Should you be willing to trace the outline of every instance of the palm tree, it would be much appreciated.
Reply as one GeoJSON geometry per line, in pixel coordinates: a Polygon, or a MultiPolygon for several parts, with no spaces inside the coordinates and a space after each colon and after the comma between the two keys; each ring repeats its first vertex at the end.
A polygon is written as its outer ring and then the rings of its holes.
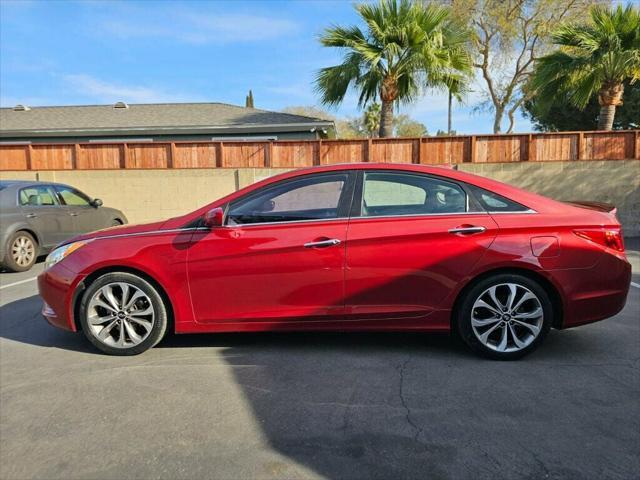
{"type": "Polygon", "coordinates": [[[468,94],[468,76],[460,79],[450,79],[446,86],[448,93],[448,101],[447,124],[447,135],[452,135],[452,111],[453,101],[454,97],[458,102],[461,102],[464,95],[468,94]]]}
{"type": "Polygon", "coordinates": [[[376,133],[379,132],[380,124],[381,105],[377,101],[368,106],[363,115],[363,121],[365,128],[367,132],[367,136],[372,137],[376,136],[376,133]]]}
{"type": "Polygon", "coordinates": [[[317,74],[316,87],[321,96],[322,103],[334,106],[340,104],[351,86],[359,90],[359,107],[377,100],[381,100],[380,125],[380,137],[392,136],[393,129],[393,108],[401,103],[410,103],[416,99],[422,87],[444,88],[451,81],[465,77],[471,70],[471,60],[467,50],[469,33],[454,20],[448,8],[439,5],[405,0],[382,0],[377,4],[360,4],[355,7],[359,15],[366,25],[366,33],[357,26],[346,27],[334,26],[325,30],[320,39],[323,46],[339,48],[344,52],[342,64],[321,69],[317,74]]]}
{"type": "Polygon", "coordinates": [[[585,25],[570,24],[559,27],[553,34],[553,41],[560,49],[540,58],[537,62],[531,85],[537,92],[537,101],[542,106],[551,104],[557,95],[566,96],[572,104],[581,109],[585,108],[592,97],[597,94],[600,107],[598,122],[598,130],[611,130],[617,106],[622,104],[625,80],[633,83],[640,78],[640,11],[629,5],[623,8],[620,4],[616,9],[608,9],[601,6],[593,6],[590,11],[590,22],[585,25]]]}

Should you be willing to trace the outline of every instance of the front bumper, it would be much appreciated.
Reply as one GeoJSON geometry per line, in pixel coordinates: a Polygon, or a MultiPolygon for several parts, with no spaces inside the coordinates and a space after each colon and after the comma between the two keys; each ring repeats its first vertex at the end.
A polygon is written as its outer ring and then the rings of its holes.
{"type": "Polygon", "coordinates": [[[82,277],[66,268],[61,264],[57,264],[46,270],[38,276],[38,285],[39,293],[44,302],[42,314],[47,321],[52,325],[56,327],[76,332],[77,330],[74,319],[73,309],[74,301],[74,292],[76,291],[78,284],[82,281],[82,277]]]}

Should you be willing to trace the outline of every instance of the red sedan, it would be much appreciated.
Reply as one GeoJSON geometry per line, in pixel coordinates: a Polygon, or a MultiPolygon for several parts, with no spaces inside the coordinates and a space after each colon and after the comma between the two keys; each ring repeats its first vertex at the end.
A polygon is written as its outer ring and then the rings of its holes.
{"type": "Polygon", "coordinates": [[[118,355],[138,354],[156,345],[168,329],[177,333],[294,330],[456,331],[475,352],[499,359],[515,359],[533,350],[543,341],[550,328],[568,328],[612,317],[624,307],[632,270],[624,254],[622,232],[613,207],[595,203],[572,204],[559,202],[491,180],[445,168],[412,165],[350,164],[290,171],[255,184],[181,217],[146,225],[115,227],[68,240],[49,255],[45,271],[39,277],[40,294],[44,300],[43,314],[52,325],[82,333],[103,352],[118,355]]]}

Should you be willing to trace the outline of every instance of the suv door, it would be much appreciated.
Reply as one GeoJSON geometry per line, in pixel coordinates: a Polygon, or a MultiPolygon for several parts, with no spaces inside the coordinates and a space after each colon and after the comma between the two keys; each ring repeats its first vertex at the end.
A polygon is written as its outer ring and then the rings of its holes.
{"type": "Polygon", "coordinates": [[[457,283],[463,279],[480,259],[492,242],[497,232],[497,225],[486,212],[470,212],[467,192],[459,185],[444,178],[411,172],[392,172],[379,170],[362,172],[347,235],[346,278],[345,306],[347,319],[358,319],[425,317],[438,308],[457,283]]]}
{"type": "Polygon", "coordinates": [[[55,185],[55,189],[58,195],[59,200],[73,220],[73,235],[77,235],[101,229],[106,227],[99,211],[91,205],[91,199],[85,194],[74,188],[62,185],[55,185]]]}
{"type": "Polygon", "coordinates": [[[209,231],[199,230],[194,234],[193,243],[188,252],[188,276],[194,312],[197,322],[214,322],[243,323],[236,328],[251,329],[250,322],[272,322],[275,328],[283,322],[287,324],[305,319],[326,320],[342,314],[344,298],[344,258],[348,213],[352,199],[354,174],[346,172],[323,174],[313,174],[286,180],[251,193],[227,206],[224,226],[209,231]]]}
{"type": "Polygon", "coordinates": [[[24,215],[26,221],[39,237],[40,247],[47,249],[52,247],[72,236],[73,221],[66,211],[61,206],[51,185],[34,185],[22,188],[18,192],[18,203],[20,212],[24,215]]]}

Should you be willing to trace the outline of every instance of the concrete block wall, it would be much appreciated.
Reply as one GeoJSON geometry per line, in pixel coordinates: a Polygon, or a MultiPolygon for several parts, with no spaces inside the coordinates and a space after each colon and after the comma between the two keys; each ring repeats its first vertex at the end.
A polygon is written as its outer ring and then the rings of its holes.
{"type": "Polygon", "coordinates": [[[72,185],[92,197],[102,199],[105,206],[116,208],[124,212],[130,223],[141,223],[165,219],[185,214],[245,186],[284,171],[279,169],[170,169],[150,170],[71,170],[20,172],[0,172],[0,179],[23,179],[56,182],[72,185]]]}
{"type": "Polygon", "coordinates": [[[484,176],[559,200],[582,200],[606,202],[617,206],[619,219],[627,236],[640,236],[640,160],[620,160],[616,161],[531,162],[511,163],[463,164],[458,165],[459,170],[484,176]]]}
{"type": "MultiPolygon", "coordinates": [[[[35,179],[65,183],[75,186],[89,195],[103,200],[105,205],[121,209],[132,223],[154,221],[187,213],[231,192],[269,176],[285,171],[284,169],[245,168],[239,169],[94,170],[21,172],[0,172],[0,179],[35,179]]],[[[560,200],[586,200],[607,202],[615,205],[627,236],[640,236],[640,160],[619,161],[528,162],[510,163],[458,164],[459,170],[485,176],[560,200]]]]}

